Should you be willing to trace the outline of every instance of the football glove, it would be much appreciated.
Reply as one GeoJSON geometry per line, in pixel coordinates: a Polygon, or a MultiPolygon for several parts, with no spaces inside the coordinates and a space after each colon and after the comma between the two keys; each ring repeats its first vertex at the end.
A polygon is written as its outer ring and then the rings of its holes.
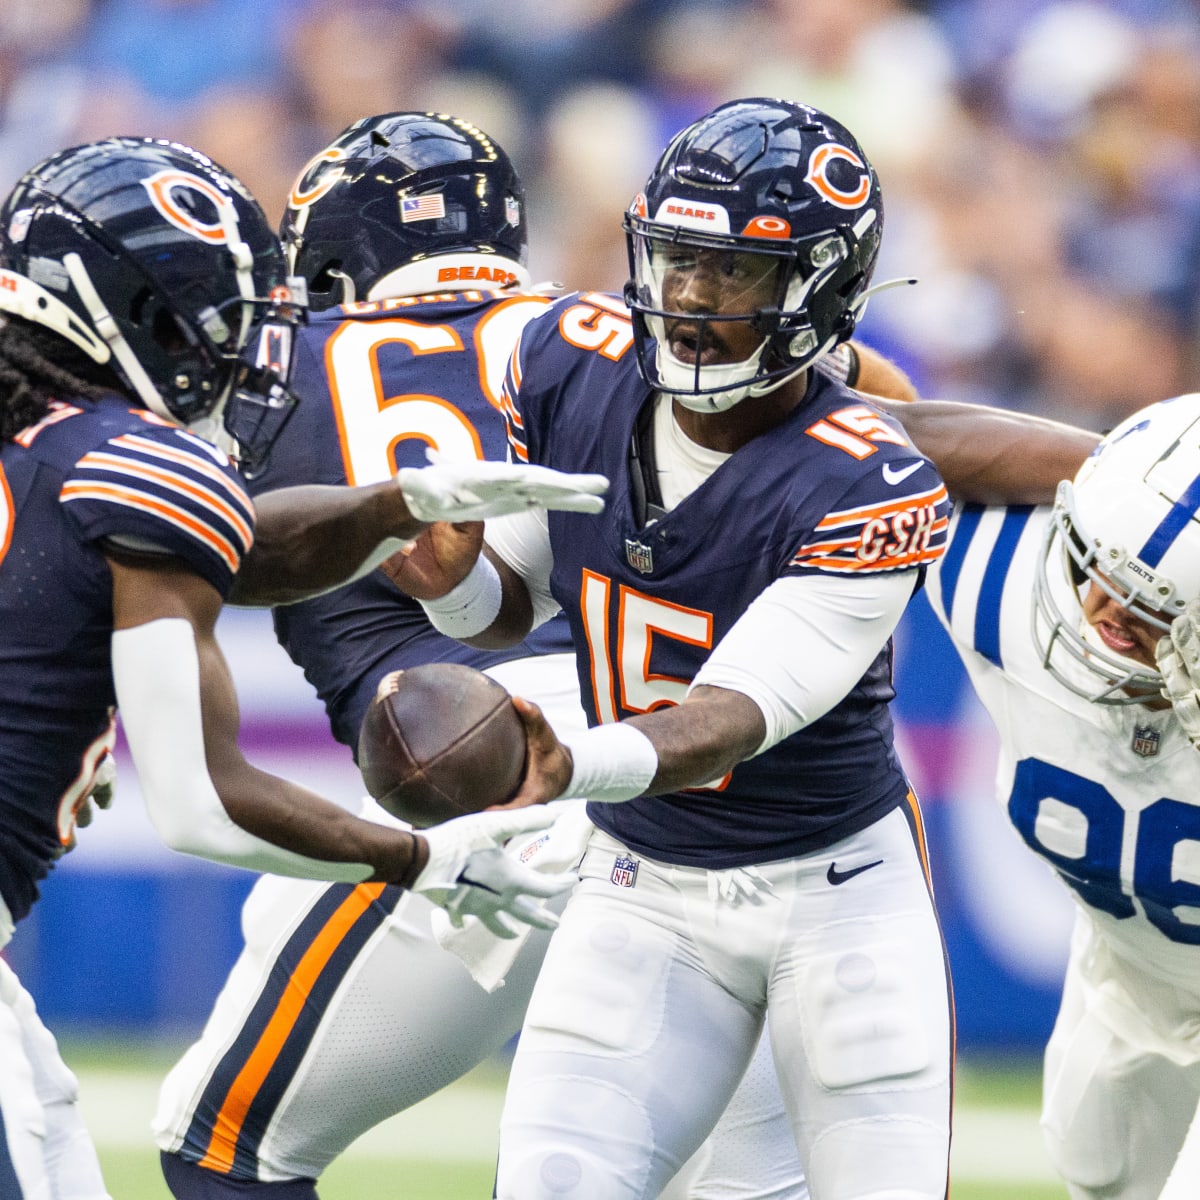
{"type": "Polygon", "coordinates": [[[459,522],[481,520],[534,508],[591,513],[600,513],[605,505],[602,496],[610,484],[604,475],[571,474],[540,466],[469,460],[446,461],[433,450],[428,450],[429,467],[401,469],[395,476],[411,515],[418,520],[459,522]]]}
{"type": "Polygon", "coordinates": [[[1195,747],[1200,748],[1200,599],[1192,599],[1185,607],[1184,611],[1172,622],[1169,632],[1158,641],[1156,648],[1156,662],[1163,679],[1162,695],[1171,702],[1176,718],[1195,747]]]}
{"type": "Polygon", "coordinates": [[[521,923],[544,929],[555,929],[559,918],[539,902],[557,895],[574,885],[578,878],[574,873],[550,875],[536,871],[505,854],[501,845],[516,834],[548,827],[559,814],[540,804],[513,810],[469,814],[420,831],[429,846],[429,860],[410,887],[447,911],[453,926],[461,927],[468,916],[475,917],[498,938],[517,937],[521,923]]]}

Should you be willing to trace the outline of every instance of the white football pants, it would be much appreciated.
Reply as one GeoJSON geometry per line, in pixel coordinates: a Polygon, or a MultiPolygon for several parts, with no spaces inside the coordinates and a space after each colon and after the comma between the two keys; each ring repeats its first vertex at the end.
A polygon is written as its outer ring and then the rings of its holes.
{"type": "Polygon", "coordinates": [[[819,853],[752,869],[714,872],[655,863],[596,831],[533,992],[512,1069],[501,1126],[499,1200],[651,1200],[700,1146],[725,1108],[754,1053],[768,1011],[775,1065],[813,1200],[943,1200],[947,1192],[952,1041],[949,984],[941,936],[918,847],[904,812],[896,809],[873,826],[819,853]],[[878,864],[839,882],[826,878],[832,862],[878,864]],[[639,860],[632,882],[617,858],[639,860]]]}
{"type": "MultiPolygon", "coordinates": [[[[77,1079],[61,1059],[55,1039],[40,1019],[33,1000],[7,963],[0,959],[0,1200],[109,1200],[94,1147],[79,1112],[77,1079]]],[[[6,907],[0,901],[0,949],[12,936],[12,925],[6,907]]]]}
{"type": "Polygon", "coordinates": [[[1118,957],[1083,913],[1076,920],[1060,1010],[1045,1054],[1042,1125],[1049,1156],[1064,1180],[1072,1200],[1158,1200],[1160,1196],[1200,1197],[1200,1174],[1187,1178],[1188,1164],[1197,1164],[1200,1149],[1191,1138],[1187,1155],[1180,1155],[1200,1099],[1200,1043],[1195,1032],[1200,1021],[1200,985],[1183,990],[1118,957]]]}

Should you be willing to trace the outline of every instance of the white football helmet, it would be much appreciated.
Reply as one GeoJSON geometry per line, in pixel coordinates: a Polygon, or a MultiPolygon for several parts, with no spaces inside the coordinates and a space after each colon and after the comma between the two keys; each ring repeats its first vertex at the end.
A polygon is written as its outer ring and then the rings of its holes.
{"type": "Polygon", "coordinates": [[[1159,696],[1163,678],[1157,670],[1107,649],[1091,634],[1080,604],[1090,582],[1096,584],[1131,612],[1165,633],[1190,600],[1200,595],[1200,392],[1156,403],[1126,418],[1102,440],[1072,481],[1061,482],[1036,579],[1033,636],[1046,670],[1073,692],[1099,704],[1136,704],[1159,696]],[[1050,573],[1064,568],[1073,588],[1054,587],[1050,573]],[[1068,593],[1074,602],[1059,602],[1068,593]]]}

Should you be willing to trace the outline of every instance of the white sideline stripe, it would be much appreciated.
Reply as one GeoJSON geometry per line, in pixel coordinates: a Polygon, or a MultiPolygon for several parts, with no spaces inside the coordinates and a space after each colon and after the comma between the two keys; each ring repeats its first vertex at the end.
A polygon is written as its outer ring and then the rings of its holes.
{"type": "MultiPolygon", "coordinates": [[[[460,1082],[368,1132],[349,1149],[347,1158],[392,1160],[409,1157],[435,1161],[493,1160],[501,1099],[500,1090],[460,1082]]],[[[1056,1177],[1044,1150],[1035,1109],[970,1107],[958,1105],[951,1161],[953,1179],[1014,1183],[1051,1181],[1056,1177]]],[[[99,1148],[153,1150],[149,1131],[159,1080],[158,1075],[80,1070],[81,1107],[88,1127],[99,1148]]]]}

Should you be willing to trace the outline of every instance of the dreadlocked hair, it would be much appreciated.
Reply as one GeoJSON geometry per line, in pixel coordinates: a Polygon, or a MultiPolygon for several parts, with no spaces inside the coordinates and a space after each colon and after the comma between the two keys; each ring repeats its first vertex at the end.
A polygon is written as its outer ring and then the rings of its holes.
{"type": "Polygon", "coordinates": [[[11,441],[19,431],[40,420],[47,412],[51,400],[78,397],[93,399],[112,392],[126,393],[127,389],[108,366],[96,363],[81,350],[51,330],[17,317],[0,318],[0,442],[11,441]]]}

